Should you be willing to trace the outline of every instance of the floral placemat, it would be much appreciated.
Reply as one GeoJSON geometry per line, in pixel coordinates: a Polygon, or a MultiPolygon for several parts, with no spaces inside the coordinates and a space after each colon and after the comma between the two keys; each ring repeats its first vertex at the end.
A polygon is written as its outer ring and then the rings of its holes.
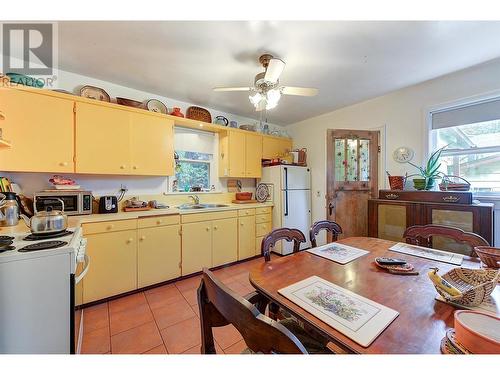
{"type": "Polygon", "coordinates": [[[279,290],[279,293],[343,334],[364,347],[368,347],[399,314],[398,312],[336,285],[317,276],[313,276],[279,290]]]}
{"type": "Polygon", "coordinates": [[[410,255],[428,259],[457,265],[461,265],[463,261],[464,256],[460,254],[453,253],[440,250],[413,245],[404,243],[398,243],[389,248],[389,250],[410,255]]]}
{"type": "Polygon", "coordinates": [[[368,251],[353,247],[337,243],[330,243],[325,245],[309,249],[307,251],[314,254],[333,261],[342,264],[346,264],[357,258],[369,253],[368,251]]]}

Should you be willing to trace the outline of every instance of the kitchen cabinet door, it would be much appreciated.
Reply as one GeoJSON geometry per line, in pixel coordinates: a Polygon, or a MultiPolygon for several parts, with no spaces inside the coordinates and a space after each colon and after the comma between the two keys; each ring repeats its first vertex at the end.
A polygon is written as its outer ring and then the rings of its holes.
{"type": "Polygon", "coordinates": [[[181,248],[180,225],[171,225],[161,227],[138,229],[138,236],[137,272],[138,276],[138,287],[140,288],[176,278],[181,275],[181,248]]]}
{"type": "Polygon", "coordinates": [[[245,162],[246,176],[254,178],[260,178],[262,169],[261,163],[262,155],[262,144],[263,140],[261,135],[247,134],[245,136],[246,140],[245,149],[246,157],[245,162]]]}
{"type": "Polygon", "coordinates": [[[131,156],[131,173],[139,175],[148,175],[169,176],[174,174],[173,121],[147,114],[134,113],[130,112],[130,134],[131,156]]]}
{"type": "Polygon", "coordinates": [[[255,216],[246,216],[238,218],[239,224],[239,233],[238,260],[246,259],[255,255],[256,233],[255,216]]]}
{"type": "Polygon", "coordinates": [[[263,139],[262,158],[271,159],[284,156],[288,152],[292,149],[292,140],[287,138],[281,138],[264,137],[263,139]]]}
{"type": "Polygon", "coordinates": [[[230,132],[229,137],[228,151],[229,161],[229,177],[246,177],[246,158],[245,145],[246,141],[245,134],[240,132],[230,132]]]}
{"type": "Polygon", "coordinates": [[[212,266],[217,266],[233,262],[238,260],[238,218],[229,218],[227,219],[212,221],[213,234],[212,241],[212,266]]]}
{"type": "MultiPolygon", "coordinates": [[[[129,174],[131,170],[130,159],[131,161],[130,148],[130,116],[128,111],[115,108],[111,108],[103,106],[84,103],[76,103],[76,132],[75,136],[76,142],[76,148],[75,152],[76,160],[76,173],[83,173],[110,174],[129,174]]],[[[147,153],[151,150],[145,150],[147,153]]]]}
{"type": "Polygon", "coordinates": [[[3,88],[0,92],[0,126],[3,132],[3,138],[11,142],[12,146],[8,148],[2,148],[0,155],[0,170],[7,171],[38,172],[63,172],[67,173],[74,172],[73,154],[74,150],[73,101],[20,90],[3,88]]]}
{"type": "Polygon", "coordinates": [[[196,223],[182,224],[182,276],[201,271],[203,267],[212,267],[212,222],[196,222],[196,223]]]}
{"type": "Polygon", "coordinates": [[[87,239],[87,252],[90,257],[90,265],[89,270],[83,280],[83,302],[87,303],[116,295],[137,289],[137,247],[136,230],[129,230],[89,235],[84,235],[87,239]]]}

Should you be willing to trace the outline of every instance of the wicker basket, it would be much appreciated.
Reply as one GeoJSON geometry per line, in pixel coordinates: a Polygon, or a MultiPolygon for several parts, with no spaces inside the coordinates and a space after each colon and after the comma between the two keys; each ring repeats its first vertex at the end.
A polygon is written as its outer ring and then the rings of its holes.
{"type": "Polygon", "coordinates": [[[454,268],[441,277],[462,292],[462,296],[451,296],[440,288],[436,288],[437,291],[445,300],[462,305],[471,307],[480,305],[486,299],[490,296],[496,286],[500,276],[500,271],[492,269],[478,269],[454,268]]]}
{"type": "Polygon", "coordinates": [[[195,106],[192,106],[187,109],[186,116],[186,118],[204,122],[211,123],[212,119],[211,115],[209,111],[203,108],[195,106]]]}

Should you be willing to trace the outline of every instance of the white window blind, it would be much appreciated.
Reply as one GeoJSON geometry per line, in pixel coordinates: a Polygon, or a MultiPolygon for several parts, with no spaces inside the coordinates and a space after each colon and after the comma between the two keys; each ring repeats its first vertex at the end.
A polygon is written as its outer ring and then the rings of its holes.
{"type": "Polygon", "coordinates": [[[214,133],[206,132],[178,127],[174,127],[174,150],[195,152],[209,154],[215,154],[215,137],[214,133]]]}
{"type": "Polygon", "coordinates": [[[432,119],[432,130],[440,129],[468,124],[472,124],[482,122],[496,120],[500,119],[500,98],[496,98],[496,99],[478,102],[471,104],[431,113],[432,119]]]}

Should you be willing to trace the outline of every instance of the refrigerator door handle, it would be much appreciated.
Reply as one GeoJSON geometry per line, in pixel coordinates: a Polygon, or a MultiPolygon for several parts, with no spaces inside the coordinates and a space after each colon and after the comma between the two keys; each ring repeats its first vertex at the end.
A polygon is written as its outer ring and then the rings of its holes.
{"type": "Polygon", "coordinates": [[[285,187],[284,185],[285,193],[285,207],[284,216],[288,216],[288,168],[286,167],[283,168],[284,172],[284,177],[285,187]]]}

